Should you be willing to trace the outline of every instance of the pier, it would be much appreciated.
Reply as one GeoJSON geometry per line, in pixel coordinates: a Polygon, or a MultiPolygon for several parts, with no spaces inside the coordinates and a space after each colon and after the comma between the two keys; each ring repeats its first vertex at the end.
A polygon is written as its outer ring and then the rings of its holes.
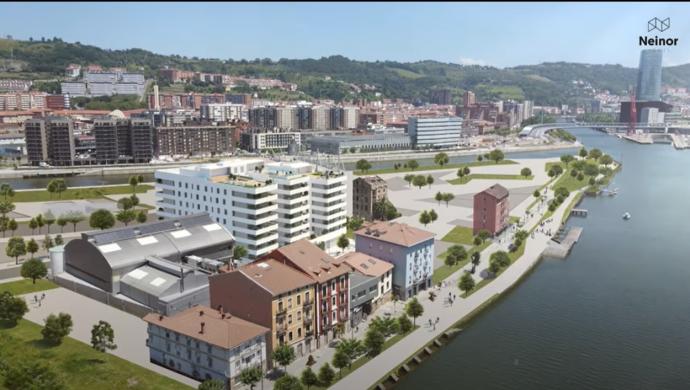
{"type": "Polygon", "coordinates": [[[573,227],[564,232],[559,232],[551,241],[544,252],[545,256],[561,258],[566,258],[581,235],[583,228],[581,227],[573,227]]]}
{"type": "Polygon", "coordinates": [[[577,209],[575,208],[571,210],[571,215],[574,216],[583,217],[587,217],[588,213],[588,210],[586,209],[577,209]]]}

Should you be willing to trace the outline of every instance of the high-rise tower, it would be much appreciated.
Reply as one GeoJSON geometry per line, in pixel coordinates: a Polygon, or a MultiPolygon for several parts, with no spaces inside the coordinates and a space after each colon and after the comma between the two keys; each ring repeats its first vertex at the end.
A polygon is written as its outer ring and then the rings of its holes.
{"type": "Polygon", "coordinates": [[[660,101],[661,87],[662,63],[662,50],[658,49],[646,49],[641,51],[638,73],[637,89],[636,91],[637,99],[641,101],[660,101]]]}

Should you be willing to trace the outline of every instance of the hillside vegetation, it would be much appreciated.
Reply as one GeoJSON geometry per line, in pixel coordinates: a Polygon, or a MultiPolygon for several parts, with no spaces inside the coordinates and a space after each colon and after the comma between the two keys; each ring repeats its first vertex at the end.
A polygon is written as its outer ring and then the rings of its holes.
{"type": "MultiPolygon", "coordinates": [[[[575,103],[589,97],[589,91],[572,81],[582,81],[597,89],[606,89],[614,93],[623,93],[636,82],[636,69],[615,65],[596,65],[559,62],[520,66],[502,69],[478,65],[466,66],[427,60],[411,63],[388,61],[365,62],[352,60],[342,56],[334,56],[317,59],[281,59],[275,62],[267,58],[250,60],[208,59],[175,55],[161,55],[142,49],[110,50],[82,44],[65,42],[57,37],[44,40],[24,41],[0,39],[0,77],[4,78],[36,75],[44,78],[48,75],[61,76],[65,67],[70,63],[97,64],[107,67],[124,67],[133,71],[142,71],[150,78],[156,78],[159,69],[167,66],[181,69],[253,77],[267,77],[295,83],[306,97],[327,98],[338,100],[356,98],[376,99],[375,92],[379,92],[381,97],[428,101],[431,89],[439,87],[450,88],[455,102],[459,102],[464,90],[473,90],[479,99],[532,99],[538,105],[554,105],[564,103],[575,103]],[[375,90],[366,90],[365,85],[374,86],[375,90]]],[[[664,83],[680,87],[690,87],[690,64],[664,68],[664,83]]]]}

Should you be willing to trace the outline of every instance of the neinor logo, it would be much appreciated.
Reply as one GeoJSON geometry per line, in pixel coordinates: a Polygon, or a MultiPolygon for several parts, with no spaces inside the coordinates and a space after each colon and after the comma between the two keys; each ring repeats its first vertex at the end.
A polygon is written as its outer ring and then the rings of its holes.
{"type": "MultiPolygon", "coordinates": [[[[678,38],[661,38],[657,36],[649,37],[639,36],[639,45],[644,46],[675,46],[678,42],[678,38]]],[[[647,29],[649,33],[653,30],[657,30],[663,32],[670,28],[670,18],[661,19],[654,17],[647,22],[647,29]]]]}
{"type": "Polygon", "coordinates": [[[640,36],[639,39],[639,44],[646,46],[673,46],[677,45],[678,38],[661,38],[657,36],[652,37],[648,37],[640,36]]]}

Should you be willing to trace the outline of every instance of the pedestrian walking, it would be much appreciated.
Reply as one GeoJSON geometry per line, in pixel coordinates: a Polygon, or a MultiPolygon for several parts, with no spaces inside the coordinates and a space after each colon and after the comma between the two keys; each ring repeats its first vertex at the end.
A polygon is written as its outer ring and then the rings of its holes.
{"type": "Polygon", "coordinates": [[[34,295],[34,302],[37,303],[38,302],[38,298],[37,295],[34,295]]]}

